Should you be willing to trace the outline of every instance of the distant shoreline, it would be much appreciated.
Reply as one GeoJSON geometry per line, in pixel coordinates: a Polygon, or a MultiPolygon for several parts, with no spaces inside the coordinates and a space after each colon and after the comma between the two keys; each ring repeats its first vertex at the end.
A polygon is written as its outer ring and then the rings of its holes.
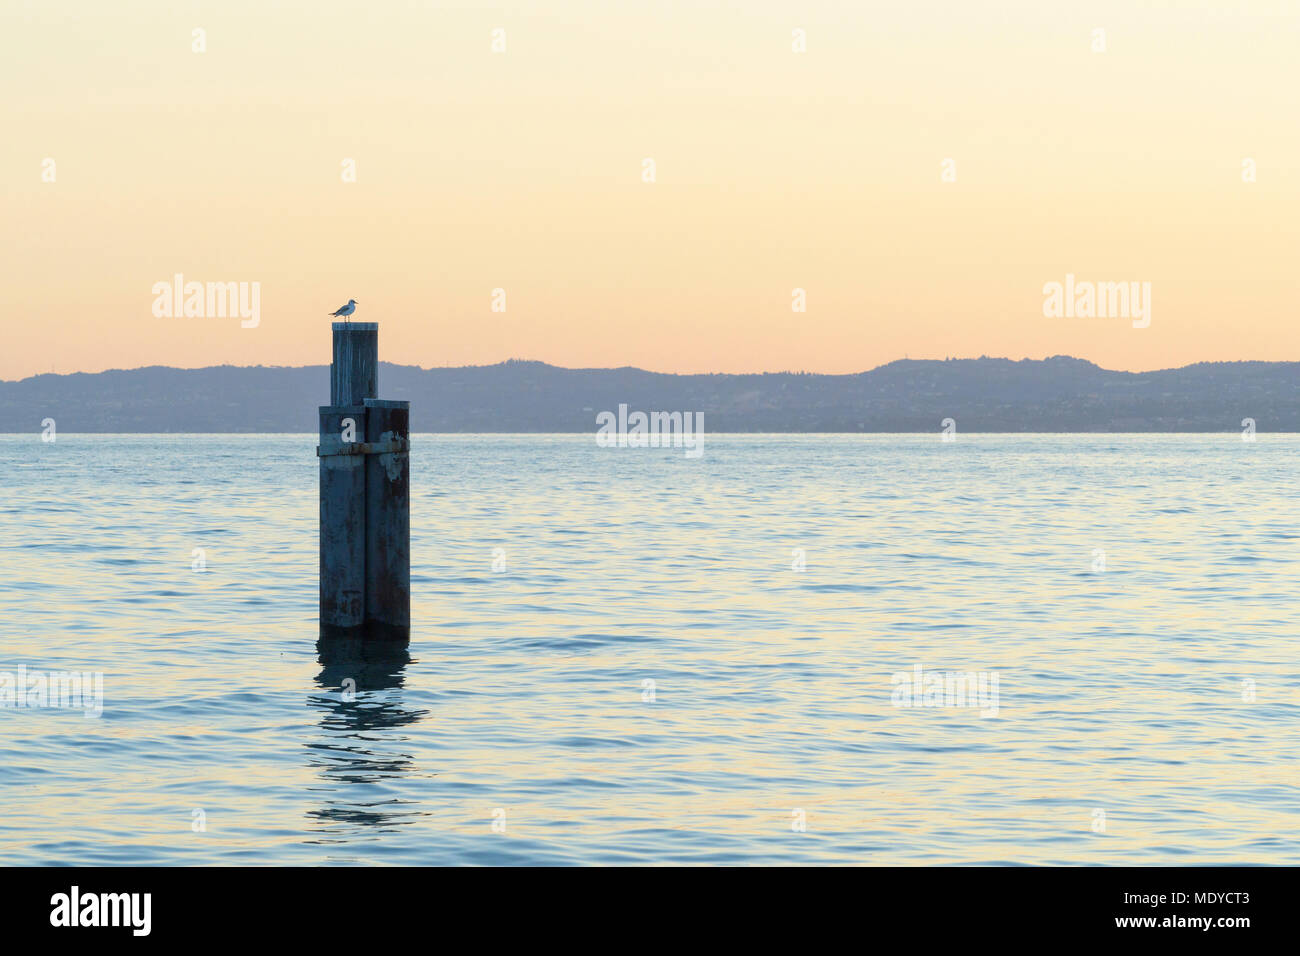
{"type": "MultiPolygon", "coordinates": [[[[597,417],[625,405],[642,412],[702,415],[706,434],[925,434],[940,431],[945,419],[954,419],[957,434],[1229,433],[1242,431],[1251,420],[1259,433],[1300,432],[1300,362],[1223,362],[1141,373],[1110,371],[1083,360],[1060,356],[1041,360],[974,359],[897,361],[859,374],[782,373],[677,375],[635,369],[568,369],[520,359],[489,366],[429,369],[380,363],[380,387],[386,396],[411,402],[411,432],[437,434],[591,434],[598,429],[597,417]]],[[[211,367],[189,370],[155,366],[131,370],[39,376],[0,384],[0,421],[8,428],[39,430],[42,419],[54,418],[61,433],[184,434],[314,433],[318,406],[329,402],[328,367],[211,367]]]]}
{"type": "MultiPolygon", "coordinates": [[[[1247,365],[1273,366],[1280,365],[1300,366],[1300,360],[1237,359],[1216,361],[1205,361],[1138,371],[1102,368],[1089,360],[1059,355],[1040,359],[1013,359],[985,356],[973,358],[917,359],[903,358],[854,372],[815,372],[800,370],[766,370],[739,372],[675,372],[655,371],[631,365],[617,366],[563,366],[533,359],[511,359],[483,365],[439,366],[408,365],[383,361],[380,365],[420,372],[471,372],[515,366],[531,366],[578,373],[603,372],[631,372],[647,375],[681,378],[704,377],[727,377],[744,378],[787,375],[826,378],[850,378],[869,374],[898,365],[922,365],[989,362],[1017,364],[1065,361],[1085,364],[1109,374],[1141,376],[1183,371],[1204,366],[1225,367],[1247,365]]],[[[221,365],[190,366],[148,365],[129,368],[109,368],[94,372],[40,372],[14,379],[0,379],[0,387],[30,382],[37,379],[111,375],[158,370],[178,373],[223,370],[252,371],[306,371],[328,369],[328,365],[221,365]]]]}

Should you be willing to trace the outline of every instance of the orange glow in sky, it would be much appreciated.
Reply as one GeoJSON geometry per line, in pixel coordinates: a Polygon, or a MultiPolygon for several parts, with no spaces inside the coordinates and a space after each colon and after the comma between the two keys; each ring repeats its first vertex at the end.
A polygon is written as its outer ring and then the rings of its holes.
{"type": "Polygon", "coordinates": [[[151,365],[302,365],[328,362],[328,313],[356,297],[358,320],[381,322],[383,359],[422,366],[488,364],[516,356],[576,367],[629,365],[674,372],[792,370],[853,373],[899,358],[1076,355],[1110,368],[1151,369],[1207,360],[1300,359],[1300,89],[1296,69],[1300,5],[1282,0],[1051,2],[634,2],[406,3],[342,2],[102,3],[0,0],[0,109],[6,347],[0,350],[0,378],[151,365]],[[1043,315],[1044,285],[1069,275],[1096,282],[1150,282],[1152,322],[1043,315]],[[238,317],[155,316],[153,286],[180,273],[187,281],[260,284],[260,321],[246,329],[238,317]],[[796,289],[804,290],[806,312],[792,309],[796,289]]]}

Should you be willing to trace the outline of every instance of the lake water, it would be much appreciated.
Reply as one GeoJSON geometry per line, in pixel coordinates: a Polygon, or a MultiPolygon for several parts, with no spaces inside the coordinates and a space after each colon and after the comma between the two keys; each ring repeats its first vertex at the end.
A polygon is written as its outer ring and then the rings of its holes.
{"type": "Polygon", "coordinates": [[[60,436],[50,445],[35,434],[0,437],[0,669],[102,671],[103,716],[57,708],[0,708],[0,864],[1015,863],[1300,863],[1300,437],[1219,435],[919,436],[708,436],[700,459],[676,449],[599,449],[591,436],[414,436],[412,460],[412,638],[408,654],[364,660],[317,651],[317,465],[314,436],[60,436]],[[923,674],[971,671],[997,681],[996,715],[983,706],[896,706],[919,664],[923,674]]]}

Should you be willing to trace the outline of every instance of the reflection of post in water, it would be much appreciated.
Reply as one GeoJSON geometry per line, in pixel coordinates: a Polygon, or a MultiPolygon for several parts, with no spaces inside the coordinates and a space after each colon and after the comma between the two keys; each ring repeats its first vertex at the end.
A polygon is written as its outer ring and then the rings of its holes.
{"type": "Polygon", "coordinates": [[[416,770],[412,756],[401,747],[408,739],[398,730],[421,719],[426,712],[403,707],[401,697],[405,667],[411,659],[405,643],[365,641],[359,639],[321,638],[316,644],[322,669],[315,679],[320,692],[308,698],[309,706],[322,712],[319,735],[306,744],[311,765],[318,770],[324,786],[310,788],[321,794],[320,807],[308,812],[331,835],[314,842],[342,842],[373,827],[384,828],[411,822],[421,813],[412,803],[393,794],[394,787],[416,770]]]}

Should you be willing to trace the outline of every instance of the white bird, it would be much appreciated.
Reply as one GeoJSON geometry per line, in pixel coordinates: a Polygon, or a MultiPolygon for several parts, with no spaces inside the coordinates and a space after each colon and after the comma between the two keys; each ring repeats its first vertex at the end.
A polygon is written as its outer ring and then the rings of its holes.
{"type": "Polygon", "coordinates": [[[346,318],[355,312],[357,303],[355,299],[349,299],[346,305],[345,305],[329,315],[336,317],[342,317],[346,318]]]}

